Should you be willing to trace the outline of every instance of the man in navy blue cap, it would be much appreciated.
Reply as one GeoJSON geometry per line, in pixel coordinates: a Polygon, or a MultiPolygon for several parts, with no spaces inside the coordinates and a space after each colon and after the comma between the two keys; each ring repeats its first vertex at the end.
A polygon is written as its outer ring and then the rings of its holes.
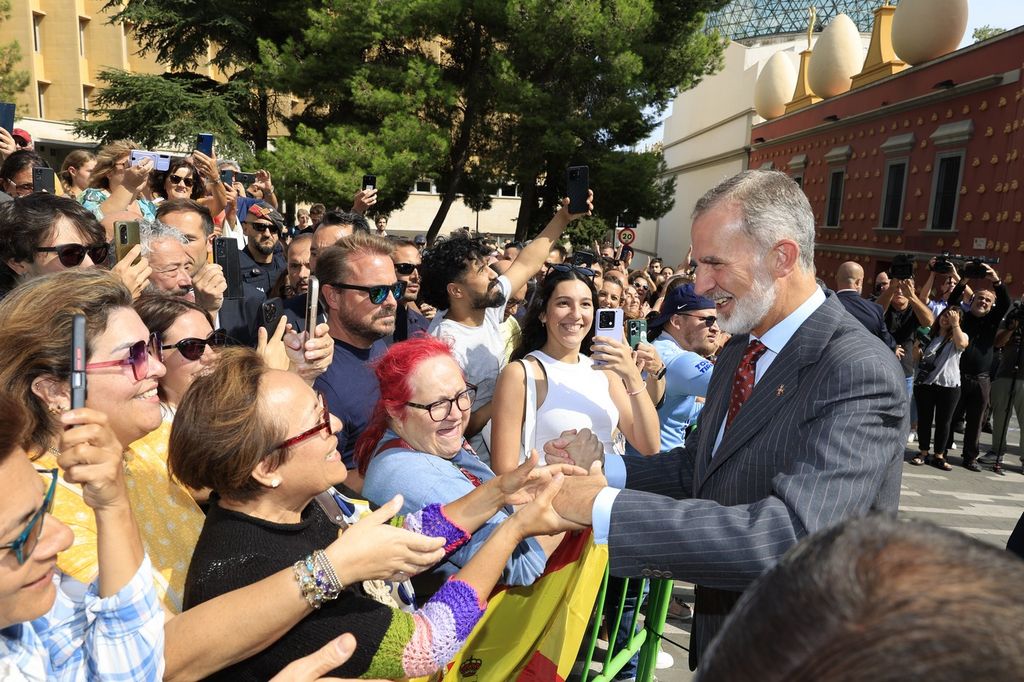
{"type": "Polygon", "coordinates": [[[701,408],[711,379],[713,366],[709,359],[717,350],[719,333],[714,302],[695,293],[692,285],[686,284],[670,291],[663,303],[660,314],[652,321],[652,330],[660,332],[652,343],[663,361],[666,382],[664,399],[658,410],[661,427],[661,450],[666,451],[683,445],[687,429],[696,418],[701,408]]]}

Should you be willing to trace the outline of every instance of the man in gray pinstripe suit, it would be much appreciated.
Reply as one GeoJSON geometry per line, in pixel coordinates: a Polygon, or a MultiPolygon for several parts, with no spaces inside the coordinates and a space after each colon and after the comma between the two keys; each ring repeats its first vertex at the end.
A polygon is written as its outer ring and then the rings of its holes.
{"type": "MultiPolygon", "coordinates": [[[[814,217],[804,193],[787,175],[773,171],[746,171],[719,184],[696,204],[692,231],[693,257],[698,261],[696,291],[715,301],[720,328],[734,335],[719,357],[698,427],[683,447],[648,458],[605,456],[605,476],[568,477],[555,505],[561,514],[578,522],[593,524],[597,541],[608,540],[613,575],[684,579],[697,584],[690,662],[693,669],[744,589],[804,536],[870,510],[897,510],[906,431],[906,391],[903,373],[892,352],[816,285],[813,265],[814,217]]],[[[563,451],[587,468],[595,453],[569,443],[563,451]]]]}

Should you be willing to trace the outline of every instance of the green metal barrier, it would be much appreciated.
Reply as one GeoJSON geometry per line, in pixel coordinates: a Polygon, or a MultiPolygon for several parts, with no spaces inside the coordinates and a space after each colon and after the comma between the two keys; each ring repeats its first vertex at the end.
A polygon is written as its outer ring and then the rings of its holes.
{"type": "Polygon", "coordinates": [[[610,682],[638,651],[637,682],[651,682],[654,678],[655,664],[672,594],[672,580],[625,579],[618,603],[609,605],[607,621],[609,640],[600,672],[592,677],[590,670],[603,616],[606,610],[606,602],[609,574],[606,568],[593,613],[590,636],[585,646],[581,682],[610,682]],[[634,609],[629,631],[634,633],[621,649],[615,650],[616,639],[626,599],[632,586],[635,586],[638,607],[634,609]],[[643,629],[635,633],[640,611],[640,598],[649,583],[650,589],[647,600],[643,629]]]}

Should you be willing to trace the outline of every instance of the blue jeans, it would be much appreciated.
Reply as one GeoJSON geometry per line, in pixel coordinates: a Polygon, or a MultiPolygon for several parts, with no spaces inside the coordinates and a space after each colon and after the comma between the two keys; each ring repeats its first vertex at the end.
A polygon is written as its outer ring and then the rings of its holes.
{"type": "Polygon", "coordinates": [[[908,394],[910,398],[910,409],[911,419],[910,423],[912,429],[918,422],[918,415],[917,404],[914,395],[914,376],[906,377],[906,383],[908,394]]]}
{"type": "MultiPolygon", "coordinates": [[[[639,621],[634,632],[630,633],[630,627],[635,611],[641,608],[646,601],[650,586],[646,585],[638,600],[637,593],[637,586],[642,579],[633,577],[630,581],[619,626],[614,638],[614,651],[624,648],[629,638],[640,631],[639,621]]],[[[610,575],[605,602],[605,617],[609,627],[614,621],[614,614],[622,594],[624,580],[610,575]]],[[[639,654],[635,654],[616,675],[616,679],[622,679],[636,676],[639,654]]]]}

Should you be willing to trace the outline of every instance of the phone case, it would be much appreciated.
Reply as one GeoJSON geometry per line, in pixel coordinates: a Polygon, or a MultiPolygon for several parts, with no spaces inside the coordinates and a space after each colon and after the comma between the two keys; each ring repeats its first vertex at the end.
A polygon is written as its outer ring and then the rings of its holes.
{"type": "Polygon", "coordinates": [[[587,166],[573,166],[568,169],[567,174],[567,195],[569,199],[569,212],[575,214],[582,213],[586,213],[588,209],[587,205],[589,185],[589,170],[587,166]]]}

